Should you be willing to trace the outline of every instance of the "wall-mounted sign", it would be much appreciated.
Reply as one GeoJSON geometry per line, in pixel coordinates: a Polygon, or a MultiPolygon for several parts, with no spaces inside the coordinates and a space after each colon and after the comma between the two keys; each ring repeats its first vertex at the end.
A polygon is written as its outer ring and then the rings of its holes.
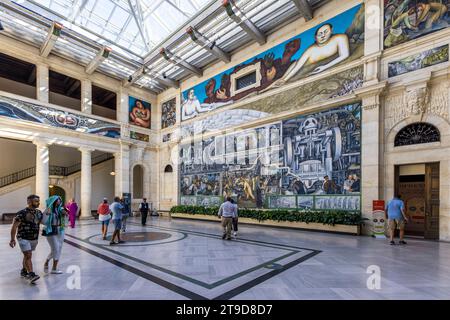
{"type": "Polygon", "coordinates": [[[94,134],[114,138],[120,137],[120,126],[116,124],[65,111],[59,110],[55,108],[40,105],[2,96],[0,96],[0,116],[5,116],[11,118],[25,120],[49,125],[85,133],[94,134]]]}
{"type": "Polygon", "coordinates": [[[131,124],[145,128],[150,128],[151,124],[151,104],[149,103],[130,96],[129,99],[129,120],[130,124],[131,124]]]}

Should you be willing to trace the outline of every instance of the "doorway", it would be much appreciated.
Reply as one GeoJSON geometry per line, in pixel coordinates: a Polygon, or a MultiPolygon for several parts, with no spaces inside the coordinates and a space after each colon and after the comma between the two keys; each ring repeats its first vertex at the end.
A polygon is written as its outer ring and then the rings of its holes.
{"type": "Polygon", "coordinates": [[[400,195],[405,204],[406,214],[409,220],[405,227],[405,235],[419,237],[427,239],[439,239],[439,163],[427,163],[425,164],[402,165],[395,167],[395,193],[400,195]]]}

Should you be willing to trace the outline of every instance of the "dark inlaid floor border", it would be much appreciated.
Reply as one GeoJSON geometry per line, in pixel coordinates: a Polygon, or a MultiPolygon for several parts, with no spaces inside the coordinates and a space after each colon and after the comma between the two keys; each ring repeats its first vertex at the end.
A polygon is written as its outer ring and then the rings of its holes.
{"type": "MultiPolygon", "coordinates": [[[[209,300],[208,298],[153,275],[103,254],[80,245],[72,241],[65,239],[64,241],[68,244],[110,263],[141,277],[157,284],[169,290],[179,294],[189,299],[196,300],[209,300]]],[[[313,257],[322,252],[323,251],[318,250],[268,242],[245,239],[239,239],[241,240],[269,245],[274,245],[307,250],[311,252],[295,260],[284,265],[280,268],[273,270],[246,283],[230,290],[210,300],[227,300],[228,300],[248,290],[261,283],[266,281],[283,272],[313,257]]],[[[150,227],[164,229],[202,234],[211,237],[217,238],[217,235],[210,234],[191,230],[187,230],[149,225],[145,227],[150,227]]],[[[130,222],[134,225],[139,225],[136,223],[130,222]]]]}

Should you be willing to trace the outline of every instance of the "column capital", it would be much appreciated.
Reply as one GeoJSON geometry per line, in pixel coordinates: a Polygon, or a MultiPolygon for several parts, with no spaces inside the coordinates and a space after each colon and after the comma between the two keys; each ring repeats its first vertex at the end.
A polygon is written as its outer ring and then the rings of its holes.
{"type": "Polygon", "coordinates": [[[96,150],[94,148],[82,146],[83,147],[79,147],[78,150],[83,153],[90,153],[96,150]]]}
{"type": "Polygon", "coordinates": [[[48,140],[41,138],[36,138],[32,140],[32,143],[37,146],[40,147],[47,147],[51,144],[50,143],[48,140]]]}

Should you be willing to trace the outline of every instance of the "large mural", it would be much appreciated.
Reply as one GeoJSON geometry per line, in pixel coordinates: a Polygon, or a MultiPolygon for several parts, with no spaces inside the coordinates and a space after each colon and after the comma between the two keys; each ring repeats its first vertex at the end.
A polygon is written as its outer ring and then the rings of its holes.
{"type": "Polygon", "coordinates": [[[449,7],[449,0],[384,0],[384,47],[389,48],[408,41],[448,27],[450,22],[449,7]]]}
{"type": "Polygon", "coordinates": [[[176,121],[176,99],[174,98],[170,100],[163,103],[162,104],[161,125],[162,129],[175,125],[176,121]]]}
{"type": "Polygon", "coordinates": [[[40,123],[52,126],[73,130],[80,132],[98,135],[113,138],[120,138],[120,126],[116,124],[92,118],[53,108],[2,96],[0,96],[0,116],[40,123]]]}
{"type": "Polygon", "coordinates": [[[299,106],[304,107],[308,105],[353,93],[355,89],[361,88],[363,81],[363,66],[358,66],[319,80],[304,84],[300,87],[291,89],[250,102],[240,107],[223,111],[192,122],[185,123],[181,125],[181,136],[185,138],[207,133],[217,131],[247,123],[275,114],[287,111],[298,110],[299,106]]]}
{"type": "Polygon", "coordinates": [[[449,48],[447,44],[443,46],[439,47],[428,50],[406,57],[402,59],[391,62],[388,65],[388,76],[391,77],[418,70],[435,65],[449,61],[449,48]]]}
{"type": "Polygon", "coordinates": [[[131,96],[129,98],[129,123],[138,126],[145,128],[150,128],[151,124],[151,107],[150,103],[138,99],[131,96]]]}
{"type": "Polygon", "coordinates": [[[232,103],[254,94],[278,87],[287,82],[295,81],[306,76],[317,74],[330,69],[338,64],[347,63],[363,56],[364,32],[364,8],[362,4],[344,12],[320,25],[310,29],[256,56],[233,68],[219,74],[182,93],[181,118],[182,122],[194,118],[202,113],[207,112],[232,103]],[[253,68],[256,73],[254,85],[250,86],[248,90],[243,89],[239,90],[235,89],[236,80],[253,68]]]}
{"type": "Polygon", "coordinates": [[[360,102],[324,111],[269,124],[259,127],[201,139],[194,139],[189,143],[180,145],[180,203],[194,203],[193,196],[234,197],[241,207],[269,207],[359,210],[360,206],[361,140],[360,142],[361,110],[360,102]]]}

